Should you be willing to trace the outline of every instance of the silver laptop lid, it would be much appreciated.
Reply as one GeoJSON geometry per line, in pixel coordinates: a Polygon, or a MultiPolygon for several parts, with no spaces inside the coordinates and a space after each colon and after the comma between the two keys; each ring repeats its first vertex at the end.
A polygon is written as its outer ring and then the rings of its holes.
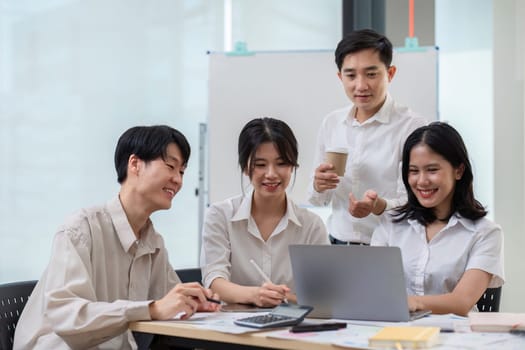
{"type": "Polygon", "coordinates": [[[290,245],[289,249],[298,302],[299,304],[313,306],[314,308],[309,317],[383,321],[409,321],[409,316],[405,283],[400,249],[396,247],[376,247],[351,245],[347,246],[339,245],[290,245]]]}

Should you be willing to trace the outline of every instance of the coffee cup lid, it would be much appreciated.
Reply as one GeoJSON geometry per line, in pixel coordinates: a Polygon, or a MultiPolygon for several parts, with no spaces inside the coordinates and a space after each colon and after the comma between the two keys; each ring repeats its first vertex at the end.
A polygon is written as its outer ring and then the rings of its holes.
{"type": "Polygon", "coordinates": [[[338,148],[330,148],[326,150],[326,152],[341,153],[347,154],[348,153],[348,149],[346,148],[340,147],[338,148]]]}

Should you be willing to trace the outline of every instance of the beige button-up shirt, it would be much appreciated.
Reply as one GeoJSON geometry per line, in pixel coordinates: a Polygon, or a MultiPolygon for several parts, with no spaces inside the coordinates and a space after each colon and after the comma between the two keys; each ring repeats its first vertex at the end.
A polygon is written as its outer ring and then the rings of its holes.
{"type": "Polygon", "coordinates": [[[298,207],[288,198],[287,203],[287,211],[267,241],[263,240],[251,213],[252,199],[252,192],[244,196],[238,196],[212,205],[207,211],[204,223],[201,263],[204,286],[209,287],[214,279],[220,277],[237,284],[248,286],[257,286],[265,282],[249,261],[253,259],[270,279],[274,284],[285,284],[294,291],[294,283],[288,249],[289,244],[329,244],[328,236],[324,225],[320,217],[306,209],[298,207]]]}
{"type": "Polygon", "coordinates": [[[180,281],[170,264],[162,237],[155,230],[150,221],[137,241],[118,197],[103,206],[84,209],[71,216],[58,231],[54,239],[50,262],[27,303],[17,325],[14,342],[14,349],[136,349],[136,345],[128,326],[129,321],[150,319],[148,304],[162,297],[180,281]]]}

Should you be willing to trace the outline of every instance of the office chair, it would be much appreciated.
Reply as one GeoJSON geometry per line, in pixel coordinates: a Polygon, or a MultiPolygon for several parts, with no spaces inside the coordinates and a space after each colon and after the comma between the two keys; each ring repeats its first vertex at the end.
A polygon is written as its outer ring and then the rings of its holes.
{"type": "Polygon", "coordinates": [[[501,297],[501,292],[502,286],[497,288],[487,288],[485,292],[476,304],[479,311],[482,312],[499,312],[500,301],[501,297]]]}
{"type": "Polygon", "coordinates": [[[199,268],[187,268],[183,269],[176,269],[175,271],[183,283],[192,282],[198,282],[202,284],[202,278],[201,269],[199,268]]]}
{"type": "Polygon", "coordinates": [[[36,280],[24,281],[4,284],[0,285],[0,350],[11,350],[13,346],[13,341],[15,329],[20,316],[25,305],[37,282],[36,280]]]}

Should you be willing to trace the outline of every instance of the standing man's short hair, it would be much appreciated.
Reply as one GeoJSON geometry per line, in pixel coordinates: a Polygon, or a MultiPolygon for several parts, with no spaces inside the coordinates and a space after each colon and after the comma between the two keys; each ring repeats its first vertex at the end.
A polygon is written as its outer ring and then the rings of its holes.
{"type": "Polygon", "coordinates": [[[388,38],[370,29],[363,29],[354,31],[345,36],[339,43],[335,52],[335,61],[339,71],[340,71],[345,57],[349,54],[368,49],[373,49],[379,53],[380,60],[384,63],[387,68],[392,64],[393,48],[392,44],[388,38]]]}
{"type": "Polygon", "coordinates": [[[115,152],[114,160],[117,173],[117,181],[121,184],[127,179],[127,168],[129,157],[134,154],[143,161],[148,162],[156,159],[160,157],[165,160],[167,148],[169,144],[174,143],[179,147],[183,160],[183,165],[186,165],[190,156],[190,146],[185,136],[177,130],[171,127],[164,125],[157,125],[153,126],[142,126],[132,127],[122,134],[118,141],[115,152]]]}

